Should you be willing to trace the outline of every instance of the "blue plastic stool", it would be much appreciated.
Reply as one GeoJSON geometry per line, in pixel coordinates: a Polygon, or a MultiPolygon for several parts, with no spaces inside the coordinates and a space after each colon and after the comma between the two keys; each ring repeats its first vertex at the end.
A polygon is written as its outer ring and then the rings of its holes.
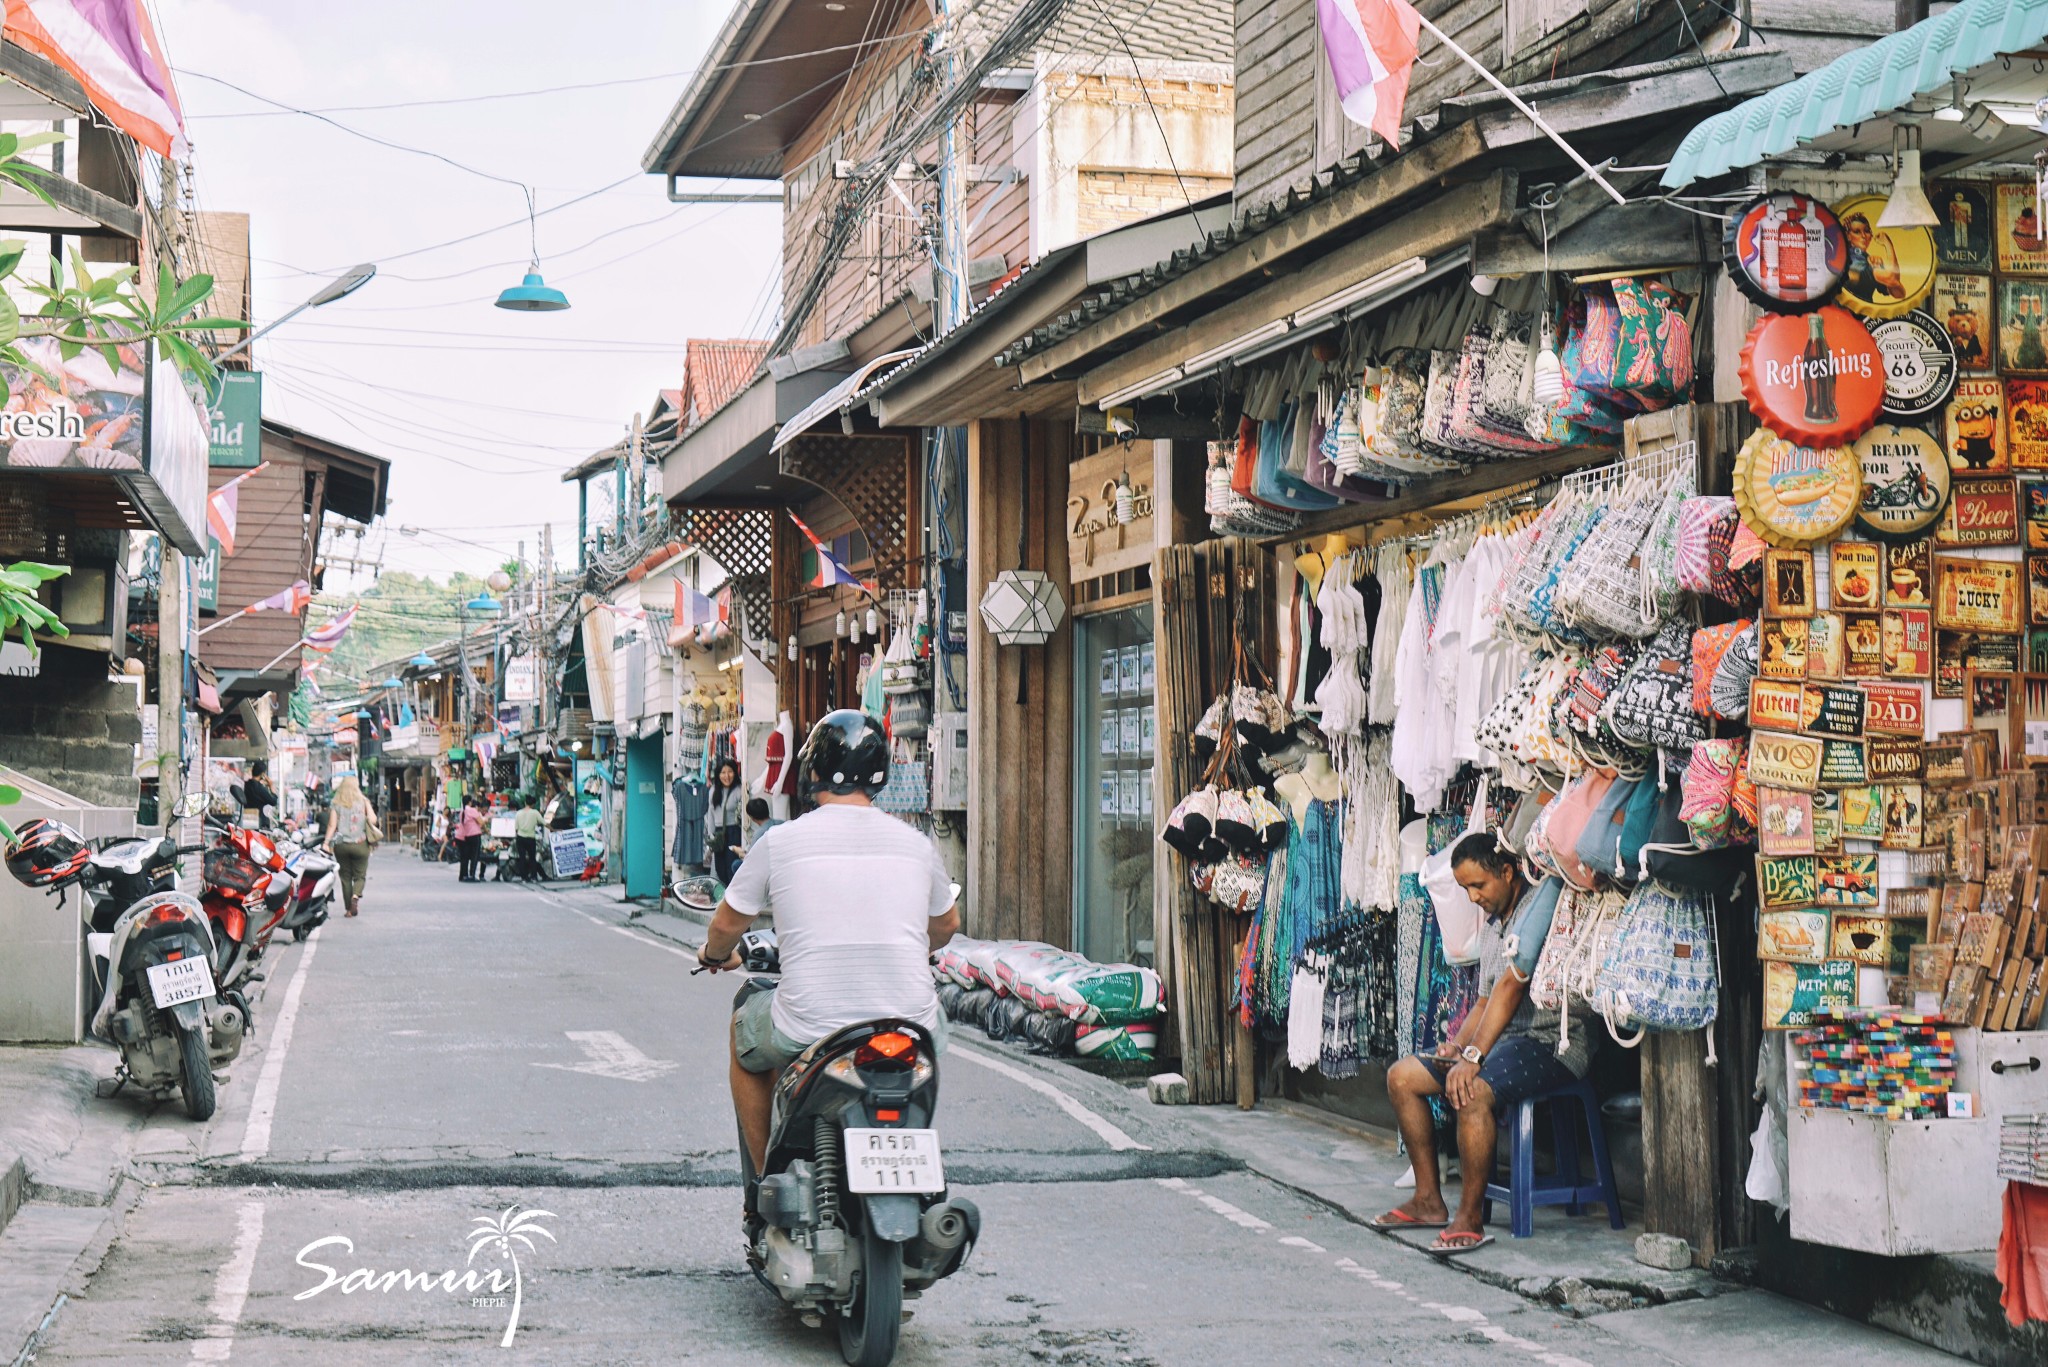
{"type": "Polygon", "coordinates": [[[1564,1205],[1569,1215],[1581,1215],[1586,1203],[1603,1203],[1613,1229],[1625,1227],[1606,1141],[1599,1101],[1590,1082],[1581,1080],[1519,1102],[1504,1123],[1509,1151],[1509,1185],[1488,1182],[1482,1218],[1491,1221],[1493,1200],[1507,1201],[1510,1209],[1510,1229],[1515,1239],[1532,1236],[1534,1208],[1540,1205],[1564,1205]],[[1535,1109],[1540,1104],[1548,1107],[1557,1167],[1555,1175],[1539,1179],[1534,1172],[1535,1109]],[[1591,1141],[1596,1182],[1581,1183],[1577,1121],[1570,1108],[1575,1101],[1583,1111],[1591,1141]]]}

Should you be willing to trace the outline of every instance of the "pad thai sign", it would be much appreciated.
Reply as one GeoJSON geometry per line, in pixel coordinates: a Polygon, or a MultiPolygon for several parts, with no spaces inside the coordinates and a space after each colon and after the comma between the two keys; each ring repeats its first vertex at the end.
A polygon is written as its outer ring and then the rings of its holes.
{"type": "Polygon", "coordinates": [[[0,366],[9,390],[0,417],[0,470],[24,472],[78,472],[110,476],[151,524],[187,555],[203,555],[209,433],[205,407],[187,392],[175,367],[145,346],[121,345],[115,349],[116,366],[98,349],[89,348],[66,360],[53,338],[30,338],[18,343],[29,364],[0,366]]]}

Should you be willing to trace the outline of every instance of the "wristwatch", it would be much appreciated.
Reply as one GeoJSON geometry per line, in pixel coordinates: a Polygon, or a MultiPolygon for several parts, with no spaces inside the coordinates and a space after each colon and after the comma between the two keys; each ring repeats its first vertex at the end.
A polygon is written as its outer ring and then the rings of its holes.
{"type": "Polygon", "coordinates": [[[1483,1052],[1473,1045],[1467,1043],[1460,1051],[1460,1057],[1467,1063],[1477,1066],[1481,1064],[1485,1056],[1483,1052]]]}

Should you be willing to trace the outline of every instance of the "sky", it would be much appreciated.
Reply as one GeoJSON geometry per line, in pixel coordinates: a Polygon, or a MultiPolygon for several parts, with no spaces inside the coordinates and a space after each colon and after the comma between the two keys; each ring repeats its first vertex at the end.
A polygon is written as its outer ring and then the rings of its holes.
{"type": "MultiPolygon", "coordinates": [[[[775,205],[679,206],[666,203],[664,178],[639,172],[639,160],[729,11],[727,0],[581,0],[570,6],[533,0],[268,0],[150,0],[188,118],[198,209],[251,214],[254,318],[274,320],[355,262],[377,262],[379,276],[351,297],[296,317],[254,345],[267,416],[391,460],[388,516],[362,543],[364,557],[425,574],[488,570],[524,542],[531,561],[543,522],[553,523],[558,562],[574,563],[575,489],[559,473],[620,437],[662,388],[680,385],[686,338],[762,335],[774,308],[780,211],[775,205]],[[509,180],[534,188],[542,274],[570,297],[570,310],[539,314],[497,310],[491,300],[523,275],[529,254],[524,191],[509,180]],[[387,148],[262,100],[314,111],[373,136],[443,156],[505,181],[467,173],[432,157],[387,148]],[[455,104],[418,103],[598,82],[605,87],[455,104]],[[553,213],[548,209],[624,178],[625,184],[553,213]]],[[[328,592],[369,581],[330,573],[328,592]]]]}

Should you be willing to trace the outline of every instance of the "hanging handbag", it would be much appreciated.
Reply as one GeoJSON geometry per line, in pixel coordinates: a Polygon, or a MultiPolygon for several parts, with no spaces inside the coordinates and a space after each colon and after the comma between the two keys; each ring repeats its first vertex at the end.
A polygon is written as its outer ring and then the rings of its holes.
{"type": "Polygon", "coordinates": [[[1726,598],[1724,591],[1728,586],[1728,561],[1740,515],[1733,497],[1696,495],[1687,498],[1681,506],[1675,554],[1676,571],[1679,588],[1694,594],[1726,598]]]}
{"type": "Polygon", "coordinates": [[[1286,812],[1269,797],[1263,789],[1253,788],[1245,792],[1251,812],[1253,825],[1259,847],[1268,851],[1284,846],[1287,842],[1291,823],[1286,812]]]}
{"type": "Polygon", "coordinates": [[[1457,845],[1468,835],[1486,831],[1488,781],[1482,775],[1462,833],[1441,850],[1426,857],[1419,876],[1438,923],[1444,955],[1453,967],[1476,963],[1480,956],[1480,935],[1485,915],[1455,878],[1453,856],[1457,845]]]}
{"type": "Polygon", "coordinates": [[[1753,624],[1750,618],[1700,629],[1694,634],[1691,649],[1692,704],[1694,711],[1706,718],[1716,715],[1713,708],[1713,681],[1719,666],[1736,639],[1753,624]]]}
{"type": "Polygon", "coordinates": [[[1666,624],[1639,655],[1608,705],[1605,718],[1616,736],[1629,745],[1644,748],[1688,750],[1705,736],[1705,722],[1691,707],[1691,624],[1681,620],[1666,624]]]}
{"type": "Polygon", "coordinates": [[[929,732],[930,706],[919,693],[903,693],[892,696],[888,701],[887,718],[889,735],[894,739],[909,740],[923,739],[929,732]]]}
{"type": "Polygon", "coordinates": [[[1574,852],[1579,863],[1597,877],[1616,879],[1622,875],[1621,854],[1623,826],[1637,789],[1647,787],[1654,791],[1655,784],[1647,779],[1617,777],[1602,796],[1588,820],[1575,846],[1574,852]]]}
{"type": "Polygon", "coordinates": [[[1661,619],[1645,600],[1642,564],[1645,544],[1663,504],[1658,492],[1638,484],[1624,490],[1621,498],[1572,557],[1569,572],[1561,576],[1554,598],[1556,612],[1570,626],[1636,639],[1654,635],[1661,619]]]}
{"type": "Polygon", "coordinates": [[[1214,903],[1232,913],[1247,915],[1258,912],[1263,904],[1267,878],[1267,860],[1263,857],[1248,857],[1232,853],[1216,863],[1211,872],[1208,893],[1214,903]]]}
{"type": "MultiPolygon", "coordinates": [[[[1647,1032],[1675,1032],[1702,1029],[1712,1024],[1718,1014],[1718,975],[1708,899],[1701,893],[1672,888],[1653,879],[1641,883],[1630,896],[1612,947],[1596,982],[1592,1000],[1616,1041],[1633,1048],[1647,1032]]],[[[1707,1061],[1714,1061],[1711,1041],[1707,1061]]]]}
{"type": "Polygon", "coordinates": [[[1599,806],[1617,779],[1611,770],[1589,769],[1574,779],[1548,808],[1545,838],[1552,862],[1559,876],[1572,887],[1589,890],[1595,885],[1597,869],[1590,868],[1577,856],[1578,845],[1599,806]]]}
{"type": "Polygon", "coordinates": [[[1261,832],[1256,828],[1249,799],[1243,791],[1233,788],[1220,791],[1218,795],[1215,834],[1234,852],[1244,855],[1256,854],[1261,848],[1261,832]]]}
{"type": "Polygon", "coordinates": [[[1754,623],[1736,633],[1725,649],[1715,669],[1709,688],[1710,711],[1713,715],[1732,722],[1745,722],[1748,718],[1750,683],[1757,677],[1760,661],[1760,633],[1758,624],[1754,623]]]}
{"type": "Polygon", "coordinates": [[[1683,797],[1678,816],[1689,832],[1691,843],[1701,849],[1717,848],[1729,843],[1736,823],[1733,802],[1735,787],[1743,765],[1746,743],[1743,737],[1707,738],[1695,746],[1679,783],[1683,797]]]}

